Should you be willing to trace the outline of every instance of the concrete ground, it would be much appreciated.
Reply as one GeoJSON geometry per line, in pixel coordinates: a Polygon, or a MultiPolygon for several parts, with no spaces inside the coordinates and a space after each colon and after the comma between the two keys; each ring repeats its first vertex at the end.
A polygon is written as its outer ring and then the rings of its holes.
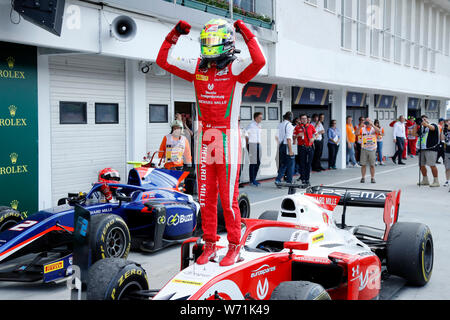
{"type": "MultiPolygon", "coordinates": [[[[417,187],[418,178],[417,159],[409,159],[406,166],[394,166],[392,162],[382,167],[377,167],[376,179],[377,183],[373,185],[367,182],[363,186],[360,182],[360,170],[355,168],[317,173],[313,173],[311,180],[312,185],[323,184],[333,186],[341,186],[384,189],[402,189],[399,221],[421,222],[427,224],[431,229],[433,235],[435,256],[433,273],[430,281],[424,288],[405,287],[396,295],[394,299],[418,299],[422,300],[437,299],[450,299],[448,271],[450,267],[450,214],[450,194],[446,188],[417,187]]],[[[180,255],[180,246],[178,245],[154,254],[131,253],[129,259],[140,263],[147,271],[151,288],[160,288],[173,276],[179,271],[180,255]]],[[[0,299],[45,299],[56,300],[69,299],[69,292],[64,283],[56,284],[32,284],[0,283],[0,299]]],[[[280,205],[282,197],[286,194],[286,190],[277,189],[272,181],[264,182],[259,188],[246,186],[240,192],[246,192],[251,200],[251,218],[258,218],[260,214],[266,210],[276,210],[280,205]]],[[[383,228],[382,215],[381,209],[367,209],[353,208],[348,210],[347,225],[354,225],[363,224],[383,228]]],[[[445,176],[443,165],[438,165],[441,185],[445,176]]],[[[336,220],[340,220],[340,212],[337,208],[336,220]]]]}

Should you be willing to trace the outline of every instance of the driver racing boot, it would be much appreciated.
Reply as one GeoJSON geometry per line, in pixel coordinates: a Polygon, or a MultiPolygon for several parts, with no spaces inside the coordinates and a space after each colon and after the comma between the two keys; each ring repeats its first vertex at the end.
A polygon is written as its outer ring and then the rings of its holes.
{"type": "Polygon", "coordinates": [[[228,251],[225,257],[220,261],[219,265],[222,266],[228,266],[233,265],[236,261],[236,259],[239,255],[240,247],[239,245],[230,243],[228,246],[228,251]]]}
{"type": "Polygon", "coordinates": [[[213,242],[205,242],[205,244],[203,248],[203,252],[197,259],[196,263],[200,265],[203,265],[209,262],[210,260],[215,258],[216,254],[216,244],[213,242]]]}

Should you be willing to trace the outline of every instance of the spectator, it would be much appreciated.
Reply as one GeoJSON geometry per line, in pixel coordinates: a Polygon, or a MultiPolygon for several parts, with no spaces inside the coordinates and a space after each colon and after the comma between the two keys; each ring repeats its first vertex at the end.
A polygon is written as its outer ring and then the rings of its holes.
{"type": "Polygon", "coordinates": [[[377,136],[380,132],[379,128],[376,127],[369,118],[365,118],[364,127],[360,131],[360,135],[362,140],[361,145],[361,156],[360,160],[361,166],[361,173],[362,177],[361,179],[361,183],[365,183],[366,168],[369,164],[370,167],[371,183],[376,183],[375,178],[375,164],[376,160],[377,140],[377,136]]]}
{"type": "Polygon", "coordinates": [[[247,134],[246,141],[250,164],[249,165],[249,175],[250,183],[257,187],[261,184],[256,181],[257,176],[259,169],[261,161],[261,132],[262,128],[261,123],[264,115],[260,112],[255,112],[253,116],[253,121],[247,126],[246,131],[247,134]]]}
{"type": "Polygon", "coordinates": [[[417,155],[416,149],[417,141],[417,125],[414,117],[410,116],[408,120],[406,122],[407,133],[408,145],[408,153],[409,153],[411,158],[412,158],[417,155]]]}
{"type": "Polygon", "coordinates": [[[324,169],[321,164],[321,160],[323,149],[323,135],[325,132],[323,125],[319,118],[319,115],[315,114],[312,117],[312,121],[311,123],[314,127],[316,131],[316,137],[314,141],[314,153],[312,165],[312,170],[320,172],[320,171],[325,170],[324,169]]]}
{"type": "Polygon", "coordinates": [[[355,166],[359,167],[356,160],[355,155],[355,151],[354,147],[356,139],[355,131],[352,120],[353,120],[351,116],[347,116],[346,121],[346,133],[347,139],[346,150],[347,150],[346,163],[347,167],[351,161],[352,164],[354,168],[355,166]]]}
{"type": "Polygon", "coordinates": [[[193,137],[193,133],[191,129],[189,128],[188,121],[190,122],[190,116],[185,114],[176,113],[175,116],[175,120],[176,120],[180,121],[183,125],[182,131],[182,135],[186,137],[189,142],[190,144],[191,142],[191,138],[193,137]]]}
{"type": "Polygon", "coordinates": [[[439,128],[435,123],[430,124],[426,115],[421,116],[422,121],[418,130],[418,143],[417,141],[419,152],[419,164],[421,172],[423,176],[422,182],[419,181],[419,185],[429,185],[432,187],[439,187],[438,172],[436,165],[436,161],[438,152],[438,148],[440,141],[439,128]],[[427,170],[426,166],[429,166],[432,172],[434,179],[433,183],[430,184],[427,175],[427,170]]]}
{"type": "MultiPolygon", "coordinates": [[[[450,119],[447,119],[446,123],[445,123],[441,134],[441,138],[444,142],[444,148],[445,152],[444,157],[444,163],[446,171],[446,182],[444,183],[444,187],[449,187],[450,185],[450,119]]],[[[450,188],[449,191],[450,193],[450,188]]]]}
{"type": "Polygon", "coordinates": [[[385,129],[381,127],[378,119],[377,118],[374,122],[374,126],[378,128],[380,131],[377,135],[377,147],[376,152],[377,156],[377,160],[376,164],[383,165],[384,165],[383,156],[383,139],[385,134],[384,130],[385,129]]]}
{"type": "Polygon", "coordinates": [[[183,170],[184,162],[189,168],[192,164],[190,146],[186,137],[182,135],[182,131],[183,125],[180,120],[174,120],[171,125],[171,133],[163,137],[159,150],[159,158],[165,158],[166,161],[164,166],[166,169],[177,170],[183,170]]]}
{"type": "Polygon", "coordinates": [[[332,169],[335,170],[336,168],[336,160],[339,149],[339,145],[341,140],[341,135],[340,130],[336,127],[337,121],[335,120],[331,120],[330,123],[330,127],[327,132],[328,140],[328,153],[329,157],[328,164],[328,169],[332,169]]]}
{"type": "MultiPolygon", "coordinates": [[[[444,162],[445,161],[444,140],[445,139],[441,139],[440,143],[438,147],[438,153],[436,163],[440,164],[439,158],[440,160],[441,156],[444,162]]],[[[438,124],[440,135],[441,136],[442,136],[443,128],[445,123],[445,119],[441,118],[440,117],[438,124]]]]}
{"type": "Polygon", "coordinates": [[[309,116],[307,116],[307,123],[310,124],[311,124],[311,117],[309,116]]]}
{"type": "Polygon", "coordinates": [[[278,185],[286,173],[286,182],[292,183],[292,180],[294,172],[295,158],[293,150],[293,134],[294,128],[291,123],[293,118],[292,112],[287,112],[283,117],[284,121],[278,126],[278,135],[277,135],[279,143],[279,161],[280,163],[277,177],[274,184],[278,185]]]}
{"type": "Polygon", "coordinates": [[[360,160],[361,148],[361,137],[359,134],[360,131],[363,126],[364,128],[364,122],[365,118],[364,117],[360,117],[359,120],[359,124],[356,126],[355,127],[356,138],[355,149],[355,158],[358,164],[359,164],[360,160]]]}
{"type": "Polygon", "coordinates": [[[300,116],[300,125],[296,126],[294,130],[294,140],[297,140],[300,171],[300,179],[303,185],[310,185],[310,176],[311,168],[314,152],[313,146],[316,134],[316,130],[314,126],[308,123],[307,116],[304,114],[300,116]]]}
{"type": "Polygon", "coordinates": [[[398,164],[401,165],[406,165],[404,164],[406,163],[402,162],[403,153],[405,145],[406,138],[405,127],[405,118],[402,114],[394,125],[393,136],[393,140],[397,148],[397,149],[393,157],[392,156],[392,161],[397,165],[396,160],[398,157],[398,164]]]}

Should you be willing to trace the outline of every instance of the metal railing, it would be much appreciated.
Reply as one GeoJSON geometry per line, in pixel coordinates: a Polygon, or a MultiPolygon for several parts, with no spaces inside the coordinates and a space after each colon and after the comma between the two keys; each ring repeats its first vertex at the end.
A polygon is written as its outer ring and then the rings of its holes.
{"type": "Polygon", "coordinates": [[[164,1],[173,3],[217,15],[235,20],[241,19],[245,22],[256,26],[271,29],[274,22],[273,15],[273,0],[162,0],[164,1]]]}

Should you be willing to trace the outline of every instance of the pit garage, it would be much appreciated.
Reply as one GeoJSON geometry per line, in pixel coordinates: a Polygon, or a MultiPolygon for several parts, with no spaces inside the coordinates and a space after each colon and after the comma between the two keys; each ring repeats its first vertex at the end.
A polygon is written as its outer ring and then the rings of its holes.
{"type": "Polygon", "coordinates": [[[126,177],[126,131],[127,123],[125,101],[125,65],[123,59],[102,56],[82,55],[50,56],[49,61],[51,116],[51,151],[52,173],[52,203],[56,203],[58,199],[64,197],[69,192],[76,192],[89,190],[90,186],[95,180],[100,170],[106,167],[112,167],[119,171],[122,177],[126,177]]]}

